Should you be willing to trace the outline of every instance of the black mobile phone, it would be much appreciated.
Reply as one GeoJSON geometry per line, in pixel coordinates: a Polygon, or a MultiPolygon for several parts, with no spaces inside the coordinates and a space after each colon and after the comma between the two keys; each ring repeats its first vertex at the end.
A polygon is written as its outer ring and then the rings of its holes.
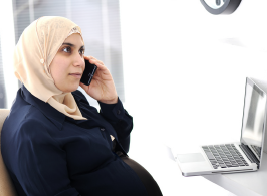
{"type": "Polygon", "coordinates": [[[93,64],[90,63],[89,60],[84,59],[85,63],[85,68],[83,72],[82,76],[80,80],[84,85],[89,86],[90,83],[92,79],[93,75],[95,72],[97,68],[97,66],[93,64]]]}

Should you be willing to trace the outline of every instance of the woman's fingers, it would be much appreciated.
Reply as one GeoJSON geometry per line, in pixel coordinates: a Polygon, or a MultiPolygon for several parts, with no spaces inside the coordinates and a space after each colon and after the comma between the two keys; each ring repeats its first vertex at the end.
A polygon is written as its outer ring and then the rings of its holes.
{"type": "Polygon", "coordinates": [[[98,68],[103,69],[107,69],[103,61],[99,60],[92,56],[84,56],[84,57],[87,61],[88,59],[91,64],[95,64],[98,68]]]}
{"type": "Polygon", "coordinates": [[[111,73],[107,67],[105,65],[103,61],[99,60],[92,56],[84,56],[85,59],[90,60],[88,61],[92,64],[95,64],[97,67],[96,71],[93,77],[93,79],[99,79],[99,77],[106,80],[113,80],[111,73]]]}
{"type": "Polygon", "coordinates": [[[118,97],[114,81],[110,72],[103,62],[103,61],[97,59],[91,56],[84,56],[84,59],[89,60],[90,63],[94,64],[98,67],[97,68],[93,77],[90,84],[90,88],[81,83],[80,84],[81,88],[83,88],[88,95],[95,99],[104,103],[117,103],[118,99],[118,97]]]}
{"type": "Polygon", "coordinates": [[[96,65],[97,67],[97,71],[96,69],[95,75],[101,74],[101,73],[105,75],[105,78],[107,75],[111,75],[109,76],[112,77],[110,72],[108,68],[105,66],[104,62],[95,58],[91,56],[87,56],[88,59],[90,63],[96,65]]]}

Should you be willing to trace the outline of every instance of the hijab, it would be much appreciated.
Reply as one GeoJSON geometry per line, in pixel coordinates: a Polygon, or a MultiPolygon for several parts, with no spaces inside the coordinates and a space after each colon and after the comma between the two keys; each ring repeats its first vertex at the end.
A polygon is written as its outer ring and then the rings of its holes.
{"type": "Polygon", "coordinates": [[[28,91],[34,96],[44,102],[47,103],[60,112],[67,116],[76,120],[86,120],[86,118],[82,117],[81,113],[71,93],[64,93],[56,87],[50,71],[49,66],[61,45],[67,37],[73,33],[79,33],[81,36],[81,31],[80,27],[71,21],[63,17],[53,16],[46,16],[38,19],[31,23],[23,32],[15,48],[14,55],[14,71],[16,76],[23,84],[28,91]]]}

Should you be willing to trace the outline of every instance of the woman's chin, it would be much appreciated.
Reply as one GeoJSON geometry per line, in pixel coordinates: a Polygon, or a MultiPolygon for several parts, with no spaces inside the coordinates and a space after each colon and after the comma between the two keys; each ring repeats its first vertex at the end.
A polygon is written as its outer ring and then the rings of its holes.
{"type": "Polygon", "coordinates": [[[63,89],[65,90],[61,90],[65,93],[69,93],[73,92],[77,90],[79,86],[79,84],[71,86],[68,86],[70,87],[63,89]]]}

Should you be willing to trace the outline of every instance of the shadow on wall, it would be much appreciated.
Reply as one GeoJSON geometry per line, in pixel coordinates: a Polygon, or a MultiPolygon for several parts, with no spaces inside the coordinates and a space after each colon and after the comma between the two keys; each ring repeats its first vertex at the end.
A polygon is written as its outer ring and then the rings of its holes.
{"type": "Polygon", "coordinates": [[[6,108],[6,102],[5,89],[3,85],[1,83],[0,86],[0,108],[6,108]]]}

